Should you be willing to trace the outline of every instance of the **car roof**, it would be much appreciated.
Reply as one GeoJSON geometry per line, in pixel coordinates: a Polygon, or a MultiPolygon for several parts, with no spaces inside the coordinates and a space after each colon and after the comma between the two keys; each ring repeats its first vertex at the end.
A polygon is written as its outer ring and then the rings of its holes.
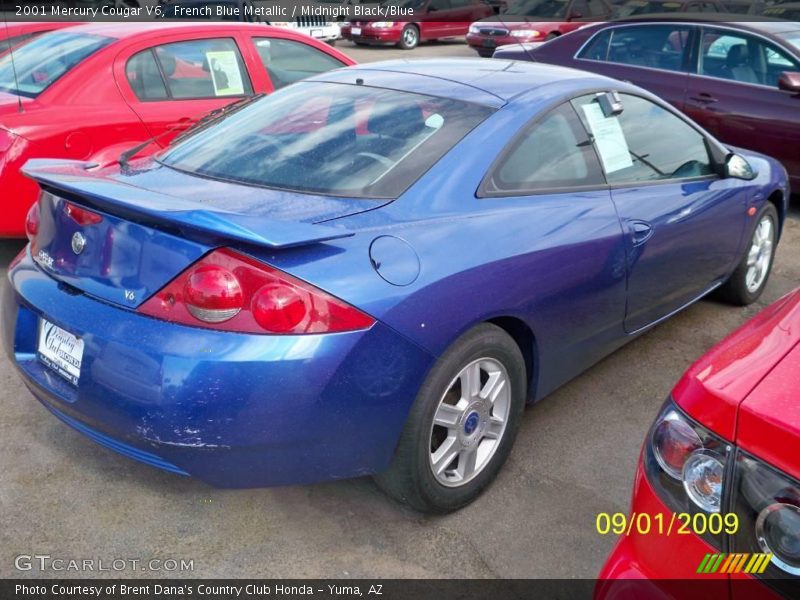
{"type": "Polygon", "coordinates": [[[499,107],[519,95],[550,84],[571,80],[577,81],[609,79],[605,77],[566,67],[533,62],[477,58],[453,58],[449,59],[402,59],[362,64],[316,76],[317,80],[346,81],[361,77],[368,86],[370,74],[376,86],[385,86],[404,91],[423,93],[463,100],[499,107]]]}
{"type": "Polygon", "coordinates": [[[189,31],[220,30],[254,30],[265,31],[273,28],[261,23],[225,22],[219,21],[197,22],[190,22],[174,20],[163,20],[165,21],[133,22],[94,22],[73,27],[71,31],[99,35],[119,39],[124,39],[136,36],[145,37],[157,37],[170,34],[189,31]]]}
{"type": "Polygon", "coordinates": [[[747,15],[745,20],[742,14],[706,13],[677,14],[671,13],[654,13],[652,14],[627,17],[613,20],[609,24],[644,22],[716,23],[767,34],[779,34],[799,30],[800,26],[797,22],[782,20],[761,16],[747,15]]]}

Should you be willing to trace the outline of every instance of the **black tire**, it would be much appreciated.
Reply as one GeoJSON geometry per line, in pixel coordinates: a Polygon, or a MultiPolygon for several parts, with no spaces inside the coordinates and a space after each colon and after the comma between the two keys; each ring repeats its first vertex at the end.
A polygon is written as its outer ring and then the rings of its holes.
{"type": "MultiPolygon", "coordinates": [[[[436,363],[424,382],[412,407],[393,458],[388,470],[375,476],[376,483],[390,496],[423,512],[434,513],[445,513],[459,509],[476,499],[494,480],[510,453],[524,410],[527,388],[527,379],[525,362],[517,344],[504,330],[486,322],[474,328],[457,339],[436,363]],[[452,487],[442,484],[435,476],[430,462],[434,429],[434,415],[440,407],[440,402],[462,370],[479,359],[486,358],[496,361],[505,368],[510,392],[507,397],[508,407],[506,424],[491,455],[482,467],[477,468],[472,479],[452,487]]],[[[468,418],[458,420],[456,427],[467,429],[468,418]]],[[[482,443],[482,431],[475,448],[482,443]]],[[[481,385],[485,384],[481,373],[481,385]]]]}
{"type": "Polygon", "coordinates": [[[552,32],[545,37],[545,41],[553,40],[554,39],[560,36],[558,35],[560,34],[553,32],[552,32]]]}
{"type": "Polygon", "coordinates": [[[418,26],[411,24],[407,24],[402,31],[398,45],[401,49],[408,50],[412,50],[418,46],[420,39],[420,32],[418,26]]]}
{"type": "Polygon", "coordinates": [[[365,42],[361,41],[353,41],[353,42],[356,46],[360,46],[363,47],[369,45],[365,42]]]}
{"type": "Polygon", "coordinates": [[[493,50],[489,51],[484,51],[480,50],[476,52],[480,57],[487,58],[491,58],[493,55],[493,50]]]}
{"type": "Polygon", "coordinates": [[[331,40],[327,41],[327,43],[329,46],[334,47],[336,46],[336,41],[338,40],[331,40]]]}
{"type": "Polygon", "coordinates": [[[719,288],[718,297],[731,304],[742,306],[748,305],[756,301],[761,295],[768,282],[774,260],[774,256],[777,243],[779,220],[777,210],[771,202],[767,202],[757,214],[741,261],[729,279],[719,288]],[[767,263],[765,275],[756,289],[750,289],[747,284],[748,266],[748,260],[760,225],[765,218],[771,221],[771,236],[770,255],[767,263]]]}

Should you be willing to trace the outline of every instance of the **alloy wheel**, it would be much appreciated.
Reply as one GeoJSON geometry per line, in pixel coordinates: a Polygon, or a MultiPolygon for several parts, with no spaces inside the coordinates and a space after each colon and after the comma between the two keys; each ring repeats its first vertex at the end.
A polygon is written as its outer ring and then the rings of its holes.
{"type": "Polygon", "coordinates": [[[410,48],[416,46],[417,42],[417,33],[415,27],[407,27],[403,32],[403,41],[405,46],[410,48]]]}
{"type": "Polygon", "coordinates": [[[464,367],[452,381],[441,398],[434,414],[430,439],[429,465],[437,481],[446,487],[458,487],[472,480],[488,465],[499,446],[505,432],[511,409],[511,386],[506,368],[497,360],[485,357],[476,360],[464,367]]]}
{"type": "Polygon", "coordinates": [[[747,290],[751,293],[758,291],[763,284],[769,272],[774,244],[774,228],[772,218],[768,215],[764,215],[756,227],[747,259],[747,270],[745,280],[747,290]]]}

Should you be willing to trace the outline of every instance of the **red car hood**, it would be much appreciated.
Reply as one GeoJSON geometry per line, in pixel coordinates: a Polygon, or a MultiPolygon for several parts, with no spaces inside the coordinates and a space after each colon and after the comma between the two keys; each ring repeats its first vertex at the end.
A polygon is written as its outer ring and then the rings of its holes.
{"type": "MultiPolygon", "coordinates": [[[[800,294],[800,289],[783,297],[715,346],[686,372],[673,390],[673,398],[690,416],[727,440],[735,441],[767,461],[774,454],[793,457],[796,473],[800,444],[800,370],[800,294]],[[778,442],[776,435],[778,430],[782,431],[781,439],[794,438],[794,446],[778,442]],[[783,395],[777,395],[777,390],[784,385],[783,395]],[[762,436],[758,443],[753,439],[755,434],[762,436]],[[768,453],[759,443],[769,447],[768,453]],[[786,372],[794,374],[792,378],[786,376],[786,372]],[[795,389],[792,397],[790,386],[795,389]]],[[[777,460],[776,466],[785,464],[777,460]]]]}

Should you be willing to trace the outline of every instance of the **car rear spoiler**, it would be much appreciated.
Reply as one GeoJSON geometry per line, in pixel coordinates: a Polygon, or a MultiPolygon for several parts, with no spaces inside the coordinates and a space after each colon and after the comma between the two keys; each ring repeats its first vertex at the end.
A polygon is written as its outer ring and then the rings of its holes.
{"type": "Polygon", "coordinates": [[[38,182],[43,189],[81,205],[138,223],[173,232],[186,238],[208,243],[241,242],[269,248],[286,248],[328,241],[353,236],[352,232],[336,227],[270,219],[216,209],[210,210],[199,204],[150,190],[145,190],[105,177],[87,174],[88,170],[98,166],[92,162],[48,159],[31,159],[23,166],[22,173],[38,182]]]}

